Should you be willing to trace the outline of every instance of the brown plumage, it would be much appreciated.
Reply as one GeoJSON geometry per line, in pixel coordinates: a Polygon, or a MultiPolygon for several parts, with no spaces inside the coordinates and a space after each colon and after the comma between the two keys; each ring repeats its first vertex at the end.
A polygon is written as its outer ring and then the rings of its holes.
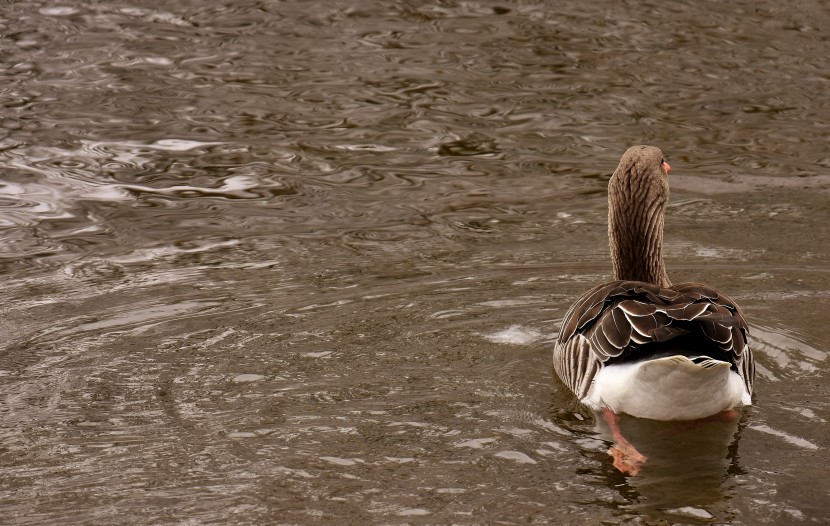
{"type": "Polygon", "coordinates": [[[748,403],[753,388],[754,360],[747,343],[748,326],[739,307],[725,294],[710,286],[697,283],[671,284],[662,257],[664,213],[669,201],[668,166],[660,149],[649,146],[633,146],[626,151],[608,185],[609,219],[608,228],[612,262],[616,280],[596,286],[581,297],[566,314],[554,352],[554,367],[561,380],[582,400],[596,409],[608,406],[594,390],[597,377],[605,367],[681,355],[703,368],[716,368],[715,360],[728,363],[731,370],[741,378],[744,390],[743,403],[748,403]]]}

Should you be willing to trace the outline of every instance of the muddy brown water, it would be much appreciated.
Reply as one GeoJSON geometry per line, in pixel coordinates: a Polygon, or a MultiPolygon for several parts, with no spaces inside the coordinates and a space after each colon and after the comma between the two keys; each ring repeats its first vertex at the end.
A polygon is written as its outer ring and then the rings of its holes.
{"type": "Polygon", "coordinates": [[[696,2],[392,1],[78,2],[10,2],[0,6],[2,126],[0,130],[0,330],[0,522],[7,524],[822,524],[830,521],[828,433],[830,251],[830,13],[823,1],[696,2]],[[621,426],[650,460],[638,477],[625,477],[610,466],[608,432],[553,379],[549,357],[562,315],[579,293],[611,276],[605,234],[605,185],[624,149],[638,142],[662,147],[672,167],[666,253],[672,279],[709,281],[739,301],[750,320],[759,373],[755,403],[735,422],[661,423],[626,418],[621,426]]]}

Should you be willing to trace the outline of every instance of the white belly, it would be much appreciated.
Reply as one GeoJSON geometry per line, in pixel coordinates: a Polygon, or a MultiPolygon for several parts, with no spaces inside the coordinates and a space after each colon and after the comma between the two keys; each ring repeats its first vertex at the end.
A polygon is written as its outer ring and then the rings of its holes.
{"type": "Polygon", "coordinates": [[[698,365],[686,356],[676,355],[653,360],[604,366],[598,373],[584,402],[594,409],[607,408],[617,413],[625,413],[636,417],[660,420],[692,420],[706,417],[737,406],[750,404],[751,400],[742,380],[730,367],[729,363],[710,359],[698,365]]]}

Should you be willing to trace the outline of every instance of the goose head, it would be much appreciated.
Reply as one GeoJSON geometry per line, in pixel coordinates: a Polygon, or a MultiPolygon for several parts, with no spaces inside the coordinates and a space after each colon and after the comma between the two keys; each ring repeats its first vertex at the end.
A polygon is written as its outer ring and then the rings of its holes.
{"type": "Polygon", "coordinates": [[[637,145],[627,149],[608,184],[609,220],[608,224],[609,242],[615,278],[619,280],[633,280],[651,283],[664,287],[671,286],[662,257],[664,214],[669,201],[668,175],[670,168],[659,148],[651,146],[637,145]]]}

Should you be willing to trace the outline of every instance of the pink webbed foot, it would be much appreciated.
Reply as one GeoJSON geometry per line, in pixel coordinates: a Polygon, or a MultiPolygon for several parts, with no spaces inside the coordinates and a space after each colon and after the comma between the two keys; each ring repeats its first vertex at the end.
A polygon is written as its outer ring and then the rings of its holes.
{"type": "Polygon", "coordinates": [[[626,442],[625,444],[621,444],[617,443],[608,450],[608,454],[613,457],[613,466],[619,471],[630,476],[634,476],[638,475],[648,458],[637,451],[630,443],[626,442]]]}
{"type": "Polygon", "coordinates": [[[641,470],[648,458],[643,455],[623,436],[619,426],[619,415],[606,408],[603,413],[604,418],[610,427],[616,443],[608,450],[608,454],[614,458],[613,466],[621,472],[635,477],[641,470]]]}

